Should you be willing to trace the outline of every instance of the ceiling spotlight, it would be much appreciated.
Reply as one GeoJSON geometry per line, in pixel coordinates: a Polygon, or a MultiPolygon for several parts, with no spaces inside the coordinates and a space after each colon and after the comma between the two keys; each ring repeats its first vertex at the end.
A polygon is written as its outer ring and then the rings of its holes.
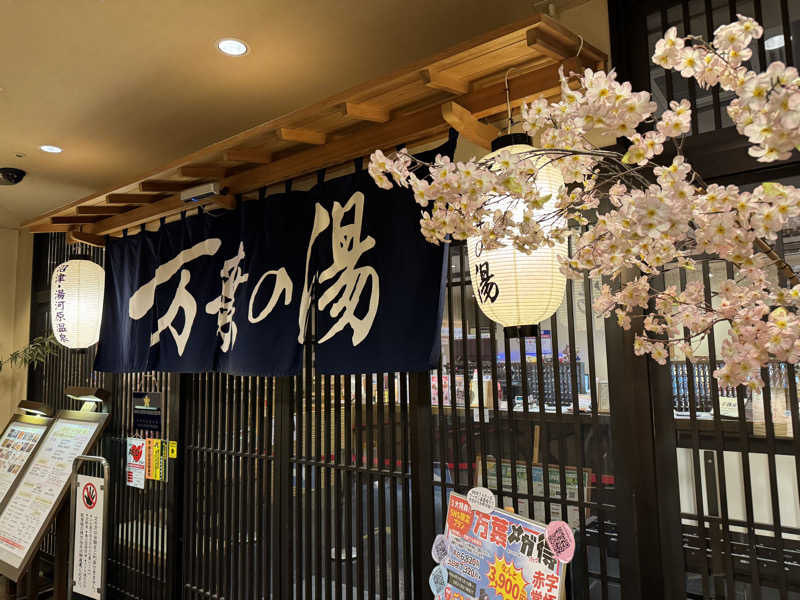
{"type": "Polygon", "coordinates": [[[233,38],[225,38],[217,41],[217,46],[220,51],[227,55],[236,57],[246,55],[249,50],[247,45],[243,41],[233,38]]]}
{"type": "Polygon", "coordinates": [[[784,47],[785,43],[784,36],[780,34],[771,37],[765,40],[764,46],[766,50],[776,50],[780,48],[784,47]]]}
{"type": "Polygon", "coordinates": [[[41,145],[40,148],[43,151],[49,153],[60,153],[63,151],[60,147],[52,145],[41,145]]]}

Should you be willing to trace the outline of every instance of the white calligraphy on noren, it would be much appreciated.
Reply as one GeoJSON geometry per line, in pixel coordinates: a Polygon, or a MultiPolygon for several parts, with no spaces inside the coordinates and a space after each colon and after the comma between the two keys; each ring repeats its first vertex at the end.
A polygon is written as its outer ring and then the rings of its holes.
{"type": "MultiPolygon", "coordinates": [[[[334,202],[330,213],[319,204],[315,205],[314,221],[307,249],[304,279],[298,321],[299,329],[298,342],[304,343],[314,283],[329,285],[320,293],[317,304],[320,311],[326,311],[335,321],[328,331],[319,337],[319,343],[324,343],[348,326],[352,329],[352,345],[356,346],[363,342],[371,330],[379,306],[380,280],[375,268],[367,265],[357,266],[361,257],[376,246],[375,238],[368,235],[362,238],[364,194],[356,191],[344,205],[334,202]],[[311,273],[311,255],[315,241],[331,226],[332,263],[322,271],[311,273]],[[361,317],[355,313],[368,286],[369,294],[365,313],[361,317]]],[[[150,347],[158,343],[162,332],[168,329],[174,338],[179,356],[184,353],[197,312],[197,303],[187,288],[191,275],[189,270],[181,267],[198,257],[215,255],[222,245],[220,238],[209,238],[180,253],[172,259],[156,268],[154,277],[135,291],[129,302],[129,314],[132,319],[141,319],[153,308],[156,287],[167,282],[180,271],[180,277],[174,298],[165,313],[158,318],[156,331],[151,334],[150,347]],[[178,330],[173,324],[182,309],[184,315],[182,330],[178,330]]],[[[235,345],[238,333],[235,304],[237,288],[249,279],[245,263],[246,256],[244,244],[240,241],[237,253],[225,261],[220,272],[220,294],[204,306],[206,313],[217,316],[217,332],[222,352],[229,352],[235,345]]],[[[293,283],[285,267],[263,272],[250,293],[247,315],[248,322],[255,325],[268,317],[283,298],[284,306],[290,305],[293,293],[293,283]],[[256,313],[257,301],[263,287],[266,304],[256,313]],[[275,280],[268,297],[266,281],[271,275],[275,280]]]]}
{"type": "Polygon", "coordinates": [[[327,333],[318,340],[321,344],[340,331],[348,324],[353,329],[352,342],[355,347],[364,340],[370,331],[379,304],[379,279],[376,270],[369,266],[355,266],[362,254],[375,246],[375,240],[370,235],[361,240],[364,194],[356,191],[343,207],[337,202],[333,202],[332,217],[333,221],[332,236],[333,263],[319,275],[319,283],[322,284],[338,275],[337,279],[321,294],[318,304],[320,310],[325,310],[330,303],[329,315],[338,319],[327,333]],[[361,318],[356,316],[355,311],[365,287],[369,282],[370,288],[369,304],[366,314],[361,318]],[[343,218],[351,209],[353,213],[353,223],[346,225],[342,225],[343,218]]]}
{"type": "MultiPolygon", "coordinates": [[[[332,264],[315,277],[321,285],[339,275],[319,297],[318,306],[321,311],[328,308],[329,316],[338,319],[325,334],[319,337],[319,343],[323,343],[341,331],[348,325],[353,329],[352,342],[355,347],[364,340],[371,329],[379,304],[379,278],[375,269],[369,266],[356,266],[363,253],[375,247],[375,239],[369,235],[361,239],[362,230],[364,194],[356,191],[344,206],[337,202],[332,203],[332,264]],[[369,303],[364,317],[358,317],[355,312],[367,282],[370,286],[369,303]],[[352,224],[342,224],[345,215],[352,210],[352,224]]],[[[316,239],[331,223],[331,216],[318,203],[315,208],[315,218],[306,258],[306,273],[300,309],[298,341],[302,343],[305,339],[308,309],[311,302],[311,285],[314,281],[309,282],[309,264],[312,247],[316,239]]]]}
{"type": "Polygon", "coordinates": [[[156,345],[160,340],[161,333],[168,328],[175,341],[179,356],[183,355],[197,311],[197,305],[195,299],[187,290],[191,275],[188,269],[181,269],[183,265],[199,257],[214,255],[222,245],[220,238],[209,238],[179,253],[176,257],[157,267],[153,279],[138,288],[129,301],[129,314],[132,319],[137,320],[145,316],[154,305],[156,287],[170,280],[180,269],[180,278],[175,295],[168,309],[157,321],[156,331],[151,334],[150,347],[156,345]],[[181,309],[185,315],[182,330],[178,331],[172,324],[181,309]]]}
{"type": "Polygon", "coordinates": [[[238,329],[234,321],[235,309],[234,299],[237,287],[248,280],[248,274],[242,272],[240,265],[245,256],[243,243],[240,242],[237,254],[224,262],[220,274],[222,283],[220,296],[207,303],[205,310],[209,314],[217,314],[217,334],[222,339],[220,349],[226,353],[235,345],[238,329]]]}

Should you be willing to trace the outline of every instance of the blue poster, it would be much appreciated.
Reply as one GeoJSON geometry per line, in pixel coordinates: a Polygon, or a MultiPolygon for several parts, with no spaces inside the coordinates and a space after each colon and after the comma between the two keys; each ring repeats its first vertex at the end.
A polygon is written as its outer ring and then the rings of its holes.
{"type": "Polygon", "coordinates": [[[455,493],[450,493],[446,527],[447,551],[446,560],[441,563],[446,569],[446,584],[438,600],[558,600],[564,576],[564,565],[553,554],[545,539],[546,526],[497,508],[490,511],[473,510],[467,498],[455,493]]]}
{"type": "MultiPolygon", "coordinates": [[[[105,299],[95,370],[113,372],[147,371],[194,372],[218,371],[243,375],[294,375],[301,371],[303,343],[311,338],[310,325],[316,325],[315,367],[318,373],[331,374],[429,370],[438,363],[447,248],[426,243],[419,229],[421,209],[407,188],[379,189],[364,170],[322,183],[307,191],[291,191],[241,203],[234,211],[204,212],[162,225],[157,231],[143,231],[119,238],[107,237],[105,299]]],[[[455,136],[448,143],[419,157],[431,163],[436,153],[453,156],[455,136]]]]}

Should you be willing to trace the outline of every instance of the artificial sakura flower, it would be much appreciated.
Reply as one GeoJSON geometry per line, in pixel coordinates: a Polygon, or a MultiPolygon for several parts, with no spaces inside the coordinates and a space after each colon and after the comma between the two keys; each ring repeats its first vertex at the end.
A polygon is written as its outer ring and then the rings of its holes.
{"type": "MultiPolygon", "coordinates": [[[[369,171],[379,187],[408,186],[423,210],[420,227],[424,239],[436,244],[478,235],[487,249],[507,244],[524,253],[571,238],[571,256],[563,258],[559,269],[570,278],[606,277],[617,282],[614,287],[604,284],[592,303],[596,313],[615,318],[624,329],[638,328],[633,350],[663,364],[673,355],[690,359],[718,323],[729,325],[716,355],[725,363],[713,373],[722,386],[762,387],[761,368],[771,361],[800,362],[800,280],[784,282],[777,278],[774,253],[768,257],[758,249],[770,244],[792,219],[800,218],[800,190],[768,181],[750,191],[714,184],[708,186],[679,152],[671,161],[656,163],[667,141],[690,133],[693,116],[689,100],[673,101],[660,116],[648,92],[635,92],[628,82],[619,82],[614,71],[607,73],[586,69],[582,74],[560,75],[562,96],[555,104],[541,98],[521,107],[522,128],[537,140],[538,149],[520,154],[500,153],[494,160],[458,162],[440,156],[427,165],[403,151],[388,157],[378,150],[371,157],[369,171]],[[703,260],[727,261],[728,273],[708,291],[697,276],[682,286],[653,286],[653,281],[680,269],[696,273],[703,260]],[[568,187],[544,193],[536,186],[546,164],[559,169],[568,187]],[[629,145],[625,154],[594,147],[588,140],[592,133],[627,138],[629,145]],[[633,272],[637,275],[622,282],[620,275],[633,272]]],[[[680,37],[673,26],[656,44],[653,61],[664,68],[677,70],[703,87],[717,86],[735,95],[727,110],[737,129],[750,142],[750,154],[766,162],[788,157],[800,143],[800,80],[797,70],[776,61],[761,74],[747,69],[751,42],[764,34],[756,21],[740,15],[735,22],[718,27],[710,43],[695,36],[680,37]]]]}

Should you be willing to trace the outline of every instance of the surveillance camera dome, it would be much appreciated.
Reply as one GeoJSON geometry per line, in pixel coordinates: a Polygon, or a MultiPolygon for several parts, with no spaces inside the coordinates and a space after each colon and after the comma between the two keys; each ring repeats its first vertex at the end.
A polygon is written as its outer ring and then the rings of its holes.
{"type": "Polygon", "coordinates": [[[0,185],[14,185],[20,183],[26,174],[26,172],[20,169],[9,167],[4,168],[0,168],[0,185]]]}

